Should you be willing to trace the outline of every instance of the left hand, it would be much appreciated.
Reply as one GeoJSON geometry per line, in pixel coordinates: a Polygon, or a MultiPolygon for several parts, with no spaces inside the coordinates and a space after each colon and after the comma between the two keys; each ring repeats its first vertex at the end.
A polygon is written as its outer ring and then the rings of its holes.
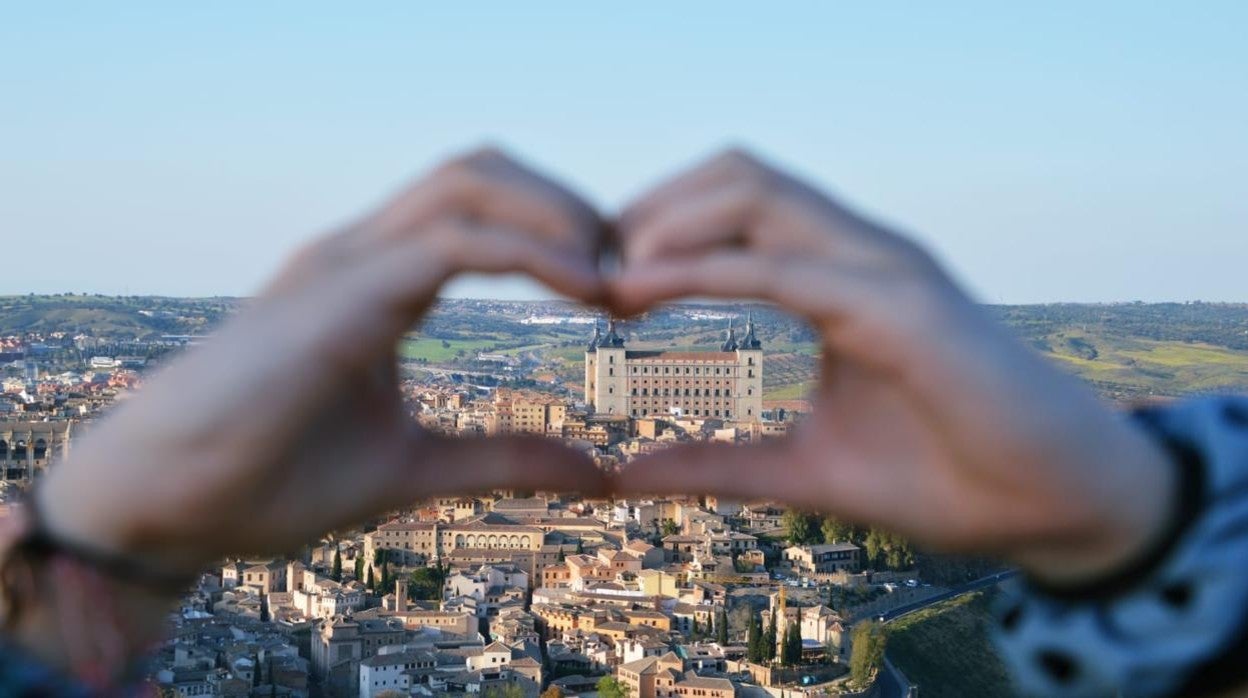
{"type": "Polygon", "coordinates": [[[505,486],[597,492],[604,486],[591,460],[552,441],[538,438],[450,439],[422,431],[404,411],[396,381],[396,343],[430,306],[443,282],[462,272],[524,272],[571,297],[593,304],[602,294],[596,265],[603,227],[592,209],[571,191],[488,149],[451,161],[361,221],[311,244],[289,262],[265,291],[202,346],[189,351],[151,381],[139,396],[116,407],[74,450],[73,456],[50,471],[38,492],[52,533],[93,549],[147,558],[166,566],[191,569],[229,553],[287,551],[330,530],[431,495],[505,486]]]}

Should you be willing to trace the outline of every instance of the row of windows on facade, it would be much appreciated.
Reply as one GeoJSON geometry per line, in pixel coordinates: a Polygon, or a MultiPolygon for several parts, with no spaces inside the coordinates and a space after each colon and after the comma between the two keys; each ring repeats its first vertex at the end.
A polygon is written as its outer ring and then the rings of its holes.
{"type": "MultiPolygon", "coordinates": [[[[664,388],[661,396],[658,387],[654,389],[653,397],[681,397],[680,388],[675,389],[675,393],[671,393],[669,388],[664,388]]],[[[649,388],[640,388],[640,396],[638,391],[639,389],[635,387],[631,389],[631,396],[636,397],[650,397],[649,388]]],[[[692,397],[712,397],[711,389],[705,389],[705,392],[699,392],[703,389],[693,388],[692,393],[692,397]]],[[[716,388],[713,393],[713,397],[733,397],[731,393],[728,389],[720,389],[716,388]]],[[[683,395],[687,397],[691,395],[689,388],[685,388],[683,395]]],[[[608,394],[614,394],[614,386],[608,386],[608,394]]],[[[746,392],[747,396],[752,396],[752,388],[747,388],[746,392]]]]}
{"type": "MultiPolygon", "coordinates": [[[[720,368],[716,367],[714,375],[725,375],[730,376],[734,374],[726,370],[722,373],[720,368]]],[[[752,368],[747,370],[747,377],[754,378],[754,372],[752,368]]],[[[633,366],[631,373],[635,375],[639,374],[638,367],[633,366]]],[[[608,376],[614,376],[614,368],[608,367],[608,376]]],[[[646,367],[642,367],[641,374],[650,374],[646,367]]],[[[693,375],[701,375],[700,369],[695,368],[693,375]]],[[[665,367],[664,374],[671,374],[667,369],[671,367],[665,367]]],[[[691,374],[687,366],[684,374],[691,374]]],[[[706,375],[711,375],[709,368],[708,369],[706,375]]],[[[656,366],[655,375],[659,374],[656,366]]],[[[680,373],[678,368],[677,374],[680,373]]]]}
{"type": "MultiPolygon", "coordinates": [[[[713,417],[732,418],[731,410],[721,410],[717,409],[713,411],[713,417]]],[[[651,411],[647,408],[641,408],[640,411],[636,408],[632,408],[631,413],[633,417],[643,416],[648,416],[651,411]]],[[[691,409],[690,411],[693,416],[702,416],[711,417],[712,415],[712,410],[691,409]]],[[[747,409],[747,416],[752,416],[752,409],[747,409]]],[[[659,412],[655,414],[665,414],[659,412]]]]}
{"type": "MultiPolygon", "coordinates": [[[[755,366],[755,361],[753,357],[747,357],[746,365],[751,366],[755,366]]],[[[615,355],[608,356],[608,364],[615,364],[615,355]]],[[[691,367],[684,365],[685,373],[689,373],[691,367]]],[[[664,366],[664,372],[667,373],[672,366],[664,366]]],[[[649,366],[643,365],[640,367],[644,370],[648,370],[649,366]]],[[[695,373],[700,371],[700,367],[693,367],[695,373]]],[[[716,374],[719,374],[721,368],[717,367],[716,370],[716,374]]],[[[658,373],[658,366],[655,367],[655,372],[658,373]]],[[[681,367],[677,366],[677,371],[678,373],[681,367]]],[[[636,372],[636,367],[634,367],[634,372],[636,372]]]]}
{"type": "MultiPolygon", "coordinates": [[[[683,396],[687,397],[691,396],[691,389],[693,397],[711,397],[712,393],[711,389],[707,389],[703,390],[698,388],[684,388],[683,396]]],[[[671,388],[663,388],[661,396],[666,397],[674,396],[681,397],[681,388],[676,388],[674,393],[671,388]]],[[[733,397],[729,389],[721,389],[717,388],[713,390],[713,397],[733,397]]],[[[644,387],[640,389],[640,396],[647,397],[651,395],[649,389],[644,387]]],[[[635,387],[631,391],[631,395],[635,397],[639,395],[639,389],[635,387]]],[[[660,397],[659,389],[655,388],[653,394],[654,397],[660,397]]],[[[752,397],[752,388],[747,388],[747,395],[752,397]]]]}
{"type": "MultiPolygon", "coordinates": [[[[701,367],[696,367],[684,366],[684,375],[701,375],[701,367]]],[[[641,366],[632,366],[632,373],[650,374],[649,366],[643,365],[641,366]]],[[[731,375],[731,370],[721,367],[715,367],[714,375],[731,375]]],[[[672,374],[672,366],[663,366],[663,374],[668,375],[672,374]]],[[[748,366],[755,366],[754,361],[751,357],[746,364],[748,366]]],[[[681,374],[681,367],[677,365],[675,372],[677,375],[681,374]]],[[[654,374],[659,375],[659,367],[655,366],[654,374]]],[[[707,367],[706,375],[711,375],[710,367],[707,367]]]]}

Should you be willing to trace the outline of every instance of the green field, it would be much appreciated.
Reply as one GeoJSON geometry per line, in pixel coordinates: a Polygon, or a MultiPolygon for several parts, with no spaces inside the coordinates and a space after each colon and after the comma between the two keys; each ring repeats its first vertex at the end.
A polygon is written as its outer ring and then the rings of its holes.
{"type": "Polygon", "coordinates": [[[436,338],[423,337],[414,339],[409,338],[400,342],[398,351],[400,358],[415,360],[424,359],[431,363],[439,363],[453,360],[458,357],[458,352],[462,350],[468,358],[474,357],[477,352],[489,350],[498,344],[498,340],[491,338],[474,339],[470,340],[452,339],[444,340],[436,338]]]}
{"type": "Polygon", "coordinates": [[[1036,343],[1037,348],[1078,377],[1102,385],[1114,386],[1130,392],[1152,393],[1171,396],[1194,392],[1241,391],[1248,387],[1248,352],[1195,342],[1163,341],[1126,337],[1113,337],[1100,333],[1079,332],[1071,330],[1053,334],[1036,343]]]}
{"type": "Polygon", "coordinates": [[[989,639],[991,597],[996,592],[974,592],[943,602],[890,623],[887,650],[888,657],[911,681],[919,686],[919,694],[925,698],[1007,697],[1017,695],[989,639]]]}

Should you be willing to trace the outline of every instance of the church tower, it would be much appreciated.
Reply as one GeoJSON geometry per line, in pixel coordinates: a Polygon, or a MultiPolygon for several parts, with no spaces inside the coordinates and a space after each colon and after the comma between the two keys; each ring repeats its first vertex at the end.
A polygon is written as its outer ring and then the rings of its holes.
{"type": "Polygon", "coordinates": [[[596,369],[597,347],[602,338],[601,330],[596,320],[594,326],[594,331],[585,353],[584,400],[587,405],[593,405],[595,400],[596,386],[596,369]]]}
{"type": "Polygon", "coordinates": [[[763,357],[761,342],[757,336],[751,310],[748,315],[745,333],[739,340],[735,340],[739,374],[737,382],[738,387],[736,413],[742,421],[761,421],[763,387],[762,383],[763,357]]]}
{"type": "Polygon", "coordinates": [[[610,318],[606,334],[598,339],[594,353],[594,369],[593,378],[594,388],[592,405],[597,414],[628,415],[628,369],[626,363],[627,354],[624,340],[618,333],[615,320],[610,318]]]}

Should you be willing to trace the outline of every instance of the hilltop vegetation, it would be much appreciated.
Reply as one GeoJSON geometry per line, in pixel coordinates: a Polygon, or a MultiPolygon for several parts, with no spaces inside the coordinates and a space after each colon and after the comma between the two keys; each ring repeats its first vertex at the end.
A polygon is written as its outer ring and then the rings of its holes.
{"type": "Polygon", "coordinates": [[[1026,342],[1111,398],[1129,399],[1151,396],[1178,396],[1193,393],[1248,391],[1248,305],[1195,303],[1088,305],[997,306],[990,308],[1026,342]]]}
{"type": "Polygon", "coordinates": [[[975,592],[943,602],[901,618],[889,624],[888,657],[909,679],[920,687],[920,694],[926,698],[985,696],[1001,698],[1017,695],[1002,664],[989,640],[990,606],[994,592],[975,592]]]}
{"type": "Polygon", "coordinates": [[[239,306],[240,300],[229,298],[186,299],[143,296],[112,296],[77,294],[33,295],[22,296],[0,296],[0,335],[45,334],[56,332],[82,333],[114,340],[146,340],[165,334],[200,334],[206,332],[239,306]]]}
{"type": "MultiPolygon", "coordinates": [[[[1123,400],[1206,392],[1248,391],[1248,304],[1173,303],[1137,304],[1064,304],[988,307],[1028,344],[1110,398],[1123,400]]],[[[593,328],[586,323],[548,324],[531,321],[536,315],[587,319],[592,314],[573,303],[443,300],[399,348],[402,357],[430,364],[461,364],[483,351],[539,358],[546,371],[573,385],[582,379],[584,348],[593,328]]],[[[183,299],[179,298],[63,294],[0,297],[0,335],[77,331],[117,341],[154,339],[162,334],[205,334],[242,304],[238,298],[183,299]]],[[[813,331],[803,322],[767,305],[685,303],[656,309],[641,318],[618,323],[632,348],[713,349],[721,344],[729,316],[741,330],[747,311],[752,312],[767,354],[764,385],[766,399],[797,399],[812,387],[819,347],[813,331]]]]}

